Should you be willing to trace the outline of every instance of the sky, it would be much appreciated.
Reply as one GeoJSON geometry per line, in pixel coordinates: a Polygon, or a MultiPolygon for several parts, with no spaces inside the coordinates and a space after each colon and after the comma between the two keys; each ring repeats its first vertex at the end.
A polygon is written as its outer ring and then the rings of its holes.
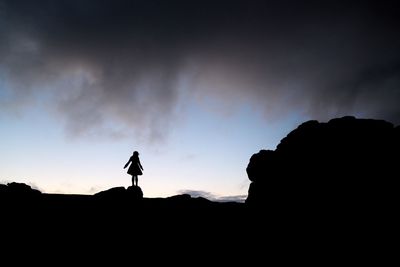
{"type": "Polygon", "coordinates": [[[91,194],[114,187],[131,185],[130,177],[123,168],[133,151],[138,150],[145,173],[138,178],[145,197],[163,197],[185,193],[217,200],[244,200],[250,183],[245,170],[252,154],[262,149],[274,149],[282,138],[304,121],[312,119],[323,121],[347,115],[363,118],[385,119],[397,125],[400,121],[400,9],[397,1],[302,1],[246,1],[242,0],[220,1],[163,1],[159,0],[133,1],[122,0],[104,1],[87,0],[43,1],[0,0],[0,182],[24,182],[44,192],[55,193],[91,194]]]}

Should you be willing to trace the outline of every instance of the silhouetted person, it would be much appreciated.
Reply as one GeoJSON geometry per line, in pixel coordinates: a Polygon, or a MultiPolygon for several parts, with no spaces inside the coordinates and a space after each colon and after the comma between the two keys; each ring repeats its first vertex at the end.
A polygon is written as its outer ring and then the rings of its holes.
{"type": "Polygon", "coordinates": [[[131,164],[127,172],[128,174],[132,175],[132,185],[135,186],[135,182],[137,187],[138,185],[138,175],[142,175],[143,168],[140,162],[139,155],[140,154],[136,151],[134,151],[132,156],[130,157],[129,161],[125,164],[124,169],[131,163],[131,164]]]}

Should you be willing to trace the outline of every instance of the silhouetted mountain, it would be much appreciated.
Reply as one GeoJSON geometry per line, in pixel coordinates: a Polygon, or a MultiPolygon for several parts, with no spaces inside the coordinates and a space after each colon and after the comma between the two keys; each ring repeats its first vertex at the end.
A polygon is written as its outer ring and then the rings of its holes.
{"type": "Polygon", "coordinates": [[[321,123],[314,120],[303,123],[281,140],[275,151],[267,150],[262,150],[252,156],[246,170],[251,183],[246,204],[263,209],[315,214],[342,214],[346,213],[355,216],[360,213],[387,211],[393,208],[397,189],[397,179],[396,172],[400,149],[400,134],[399,127],[394,128],[393,124],[382,120],[362,119],[357,119],[353,117],[345,117],[331,120],[327,123],[321,123]]]}

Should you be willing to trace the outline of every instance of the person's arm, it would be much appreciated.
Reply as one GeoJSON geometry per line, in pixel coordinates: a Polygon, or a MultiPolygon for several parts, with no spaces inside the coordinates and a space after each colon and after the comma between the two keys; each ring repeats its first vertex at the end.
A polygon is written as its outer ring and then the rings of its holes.
{"type": "Polygon", "coordinates": [[[128,166],[132,159],[131,157],[126,164],[125,163],[124,169],[128,166]]]}
{"type": "Polygon", "coordinates": [[[141,164],[140,160],[138,160],[138,164],[139,166],[142,170],[143,171],[144,170],[141,164]]]}

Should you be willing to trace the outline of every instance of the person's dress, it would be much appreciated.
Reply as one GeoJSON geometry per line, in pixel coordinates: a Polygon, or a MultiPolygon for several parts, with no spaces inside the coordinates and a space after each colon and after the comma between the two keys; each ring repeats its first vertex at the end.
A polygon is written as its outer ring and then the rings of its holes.
{"type": "Polygon", "coordinates": [[[137,161],[136,160],[132,160],[132,162],[127,172],[128,174],[133,175],[141,175],[143,174],[142,171],[139,166],[137,161]]]}

